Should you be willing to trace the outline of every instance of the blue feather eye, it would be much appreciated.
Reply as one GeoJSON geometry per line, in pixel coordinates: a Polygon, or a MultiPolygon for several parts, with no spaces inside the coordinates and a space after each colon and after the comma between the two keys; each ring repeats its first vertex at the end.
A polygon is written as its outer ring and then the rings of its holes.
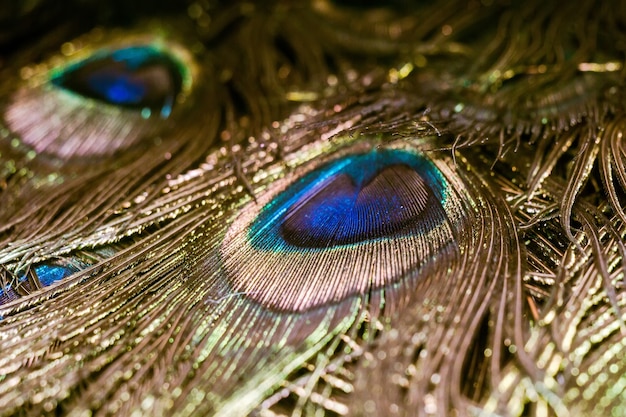
{"type": "Polygon", "coordinates": [[[419,221],[428,216],[427,208],[434,208],[442,204],[441,198],[446,194],[439,188],[437,197],[428,184],[440,185],[436,174],[425,160],[405,151],[395,150],[382,150],[343,158],[306,176],[294,187],[281,195],[261,213],[250,229],[249,236],[253,246],[259,248],[273,247],[273,242],[281,242],[280,248],[329,248],[416,233],[424,233],[444,219],[429,222],[427,227],[419,221]]]}
{"type": "Polygon", "coordinates": [[[361,294],[395,284],[417,271],[427,262],[454,242],[453,232],[447,220],[449,205],[447,181],[437,167],[428,159],[416,151],[401,149],[377,149],[366,152],[347,154],[305,173],[294,180],[290,178],[280,181],[254,204],[245,208],[226,234],[221,253],[227,276],[235,289],[269,308],[284,311],[303,311],[331,302],[338,302],[350,295],[361,294]]]}
{"type": "Polygon", "coordinates": [[[18,294],[29,293],[40,287],[47,287],[79,271],[80,267],[71,263],[62,265],[51,263],[42,263],[31,267],[30,271],[19,274],[16,282],[8,283],[2,288],[0,288],[0,306],[19,297],[18,294]],[[38,281],[35,284],[34,280],[38,281]]]}
{"type": "Polygon", "coordinates": [[[178,114],[186,114],[181,107],[192,92],[193,81],[198,73],[198,68],[189,52],[176,44],[146,37],[137,39],[136,43],[125,42],[124,47],[114,42],[95,50],[86,48],[72,52],[70,62],[66,56],[52,58],[46,63],[23,71],[27,76],[23,82],[11,86],[12,91],[3,110],[7,127],[23,145],[23,151],[50,156],[63,163],[78,162],[83,158],[91,165],[96,157],[114,155],[147,140],[159,137],[178,114]]]}
{"type": "Polygon", "coordinates": [[[110,52],[105,50],[54,75],[51,81],[54,85],[74,92],[86,97],[97,99],[107,103],[131,108],[157,110],[163,118],[170,115],[175,99],[181,90],[183,81],[179,65],[169,56],[151,46],[134,46],[110,52]]]}
{"type": "Polygon", "coordinates": [[[34,270],[42,286],[49,286],[61,280],[78,271],[79,269],[71,265],[64,266],[52,264],[41,264],[34,267],[34,270]]]}

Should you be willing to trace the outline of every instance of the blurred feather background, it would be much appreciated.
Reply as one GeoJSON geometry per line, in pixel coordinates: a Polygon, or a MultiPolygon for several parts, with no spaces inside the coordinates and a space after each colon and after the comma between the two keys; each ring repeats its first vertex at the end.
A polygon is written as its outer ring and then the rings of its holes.
{"type": "Polygon", "coordinates": [[[404,415],[515,416],[622,415],[626,406],[624,291],[626,149],[623,144],[626,3],[604,2],[395,1],[223,2],[53,2],[33,0],[19,4],[7,1],[0,13],[0,349],[0,415],[404,415]]]}

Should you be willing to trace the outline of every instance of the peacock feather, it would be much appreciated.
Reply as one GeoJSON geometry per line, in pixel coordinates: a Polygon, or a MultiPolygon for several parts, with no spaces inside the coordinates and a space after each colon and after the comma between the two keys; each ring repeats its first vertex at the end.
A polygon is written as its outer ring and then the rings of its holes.
{"type": "Polygon", "coordinates": [[[626,409],[626,244],[626,178],[625,115],[626,3],[534,1],[511,5],[504,1],[355,2],[346,0],[274,1],[109,2],[74,1],[63,7],[46,0],[38,0],[0,10],[0,415],[153,415],[204,416],[361,415],[540,416],[623,415],[626,409]]]}

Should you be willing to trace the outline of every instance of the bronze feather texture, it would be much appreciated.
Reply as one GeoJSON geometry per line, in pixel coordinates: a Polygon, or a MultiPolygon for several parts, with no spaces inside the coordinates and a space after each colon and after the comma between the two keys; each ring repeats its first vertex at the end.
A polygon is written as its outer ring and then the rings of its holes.
{"type": "Polygon", "coordinates": [[[626,3],[619,1],[365,1],[335,0],[95,2],[34,0],[0,7],[0,415],[137,416],[626,416],[626,144],[626,3]]]}

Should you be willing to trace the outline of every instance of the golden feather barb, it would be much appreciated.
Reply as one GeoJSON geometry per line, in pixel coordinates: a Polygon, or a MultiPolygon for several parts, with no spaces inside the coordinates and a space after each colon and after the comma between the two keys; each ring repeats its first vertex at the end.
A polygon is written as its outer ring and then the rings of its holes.
{"type": "Polygon", "coordinates": [[[626,5],[621,2],[527,2],[516,7],[495,2],[448,1],[417,4],[403,0],[366,6],[350,1],[271,2],[261,6],[250,2],[140,2],[136,4],[76,2],[77,12],[69,16],[52,2],[42,0],[0,11],[0,243],[0,415],[390,415],[529,416],[622,415],[626,407],[624,294],[626,154],[623,144],[626,5]]]}

